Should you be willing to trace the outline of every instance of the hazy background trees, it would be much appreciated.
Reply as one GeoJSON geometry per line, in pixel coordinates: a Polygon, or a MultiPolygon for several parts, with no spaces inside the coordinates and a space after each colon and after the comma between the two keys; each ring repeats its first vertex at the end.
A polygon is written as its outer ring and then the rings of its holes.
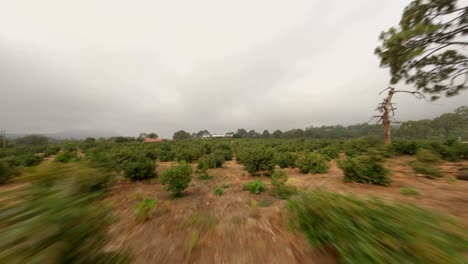
{"type": "Polygon", "coordinates": [[[182,130],[175,132],[173,135],[173,140],[184,140],[189,139],[191,138],[191,134],[183,130],[182,130]]]}
{"type": "MultiPolygon", "coordinates": [[[[408,121],[401,124],[397,124],[392,127],[393,138],[424,139],[458,139],[459,136],[466,141],[468,138],[468,106],[463,106],[458,108],[452,113],[445,113],[433,119],[426,119],[415,121],[408,121]]],[[[383,137],[383,127],[379,124],[373,124],[363,123],[349,126],[336,125],[332,126],[323,126],[317,127],[311,126],[304,129],[293,129],[286,131],[276,130],[271,134],[266,130],[261,134],[255,132],[255,129],[248,132],[244,129],[238,129],[234,136],[237,138],[320,138],[341,139],[352,138],[367,136],[372,136],[383,137]]]]}
{"type": "Polygon", "coordinates": [[[27,136],[20,137],[16,139],[14,141],[16,145],[29,146],[37,146],[46,145],[49,141],[49,140],[46,136],[40,135],[25,135],[27,136]]]}

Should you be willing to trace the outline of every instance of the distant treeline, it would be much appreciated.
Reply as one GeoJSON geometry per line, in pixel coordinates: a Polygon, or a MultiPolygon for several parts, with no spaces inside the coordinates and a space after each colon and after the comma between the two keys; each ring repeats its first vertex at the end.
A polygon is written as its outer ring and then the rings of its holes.
{"type": "MultiPolygon", "coordinates": [[[[392,134],[394,138],[420,139],[433,139],[440,138],[444,139],[461,137],[463,139],[468,139],[468,106],[463,106],[458,108],[452,113],[445,113],[433,119],[427,119],[416,121],[409,121],[394,125],[392,129],[392,134]]],[[[260,133],[253,130],[247,131],[244,129],[238,129],[234,134],[234,138],[329,138],[333,139],[348,138],[353,138],[367,136],[383,136],[383,128],[381,124],[373,124],[363,123],[361,124],[347,126],[337,125],[333,126],[309,127],[305,129],[294,129],[286,131],[277,130],[271,133],[267,129],[260,133]]],[[[197,135],[204,131],[200,131],[197,135]]]]}
{"type": "MultiPolygon", "coordinates": [[[[457,108],[454,112],[443,114],[433,119],[427,119],[416,121],[409,121],[394,125],[392,129],[392,137],[403,139],[456,139],[460,138],[465,141],[468,140],[468,106],[464,106],[457,108]]],[[[363,123],[358,125],[345,126],[339,125],[315,127],[311,126],[304,129],[294,129],[286,131],[276,130],[271,133],[266,129],[261,133],[252,130],[248,131],[242,128],[237,130],[232,137],[237,138],[307,138],[330,139],[338,139],[355,138],[369,136],[383,137],[383,128],[381,124],[373,124],[363,123]]],[[[51,141],[47,137],[38,135],[28,135],[9,142],[18,145],[27,145],[31,146],[38,145],[43,145],[51,141]]],[[[154,138],[159,136],[155,133],[143,133],[138,137],[122,137],[100,138],[100,140],[104,140],[116,142],[125,142],[142,141],[145,137],[154,138]]],[[[203,135],[210,134],[208,130],[202,130],[197,133],[191,133],[181,130],[174,133],[173,140],[183,140],[195,138],[201,138],[203,135]]],[[[94,140],[92,137],[87,140],[94,140]]]]}

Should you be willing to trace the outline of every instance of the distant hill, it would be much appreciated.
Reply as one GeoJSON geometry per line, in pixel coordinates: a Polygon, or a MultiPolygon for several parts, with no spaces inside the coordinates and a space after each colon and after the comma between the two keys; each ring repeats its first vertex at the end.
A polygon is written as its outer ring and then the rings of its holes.
{"type": "Polygon", "coordinates": [[[55,133],[14,133],[6,134],[7,138],[16,138],[31,134],[40,134],[46,136],[50,138],[61,140],[66,139],[84,139],[88,137],[92,137],[96,138],[105,137],[105,138],[112,137],[121,136],[117,133],[112,131],[103,131],[81,130],[69,130],[67,131],[63,131],[55,133]]]}
{"type": "Polygon", "coordinates": [[[46,136],[57,139],[84,139],[88,137],[98,138],[102,137],[106,137],[104,138],[119,136],[119,134],[111,131],[101,131],[81,130],[72,130],[68,131],[62,131],[57,133],[51,134],[46,135],[46,136]]]}

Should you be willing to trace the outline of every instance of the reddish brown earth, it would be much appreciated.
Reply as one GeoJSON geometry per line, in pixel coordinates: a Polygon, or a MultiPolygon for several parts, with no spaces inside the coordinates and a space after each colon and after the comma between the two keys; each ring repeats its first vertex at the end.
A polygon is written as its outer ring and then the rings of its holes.
{"type": "MultiPolygon", "coordinates": [[[[253,179],[240,164],[232,161],[225,163],[224,168],[208,170],[214,178],[205,182],[194,177],[183,198],[172,199],[157,180],[134,183],[122,181],[113,188],[110,200],[121,219],[111,228],[112,239],[111,248],[126,248],[133,257],[135,263],[330,263],[335,263],[333,257],[324,255],[312,250],[303,236],[288,229],[287,220],[286,202],[268,195],[270,186],[268,178],[262,178],[267,184],[267,191],[258,196],[242,190],[242,184],[253,179]],[[152,219],[144,223],[137,223],[133,214],[133,208],[142,197],[157,198],[158,202],[152,219]],[[213,194],[214,186],[220,186],[224,181],[230,185],[219,198],[213,194]],[[271,202],[267,207],[259,205],[271,202]]],[[[342,182],[343,174],[334,161],[330,162],[331,168],[327,174],[302,174],[296,169],[287,169],[290,184],[306,189],[323,188],[327,190],[364,196],[372,195],[388,201],[403,201],[412,203],[453,216],[462,222],[468,218],[468,182],[455,179],[461,168],[468,167],[468,163],[444,163],[439,165],[445,175],[441,178],[431,180],[414,174],[408,163],[411,157],[397,157],[389,160],[386,165],[391,170],[392,184],[388,187],[342,182]],[[400,187],[410,187],[422,192],[417,196],[407,196],[400,193],[400,187]]],[[[158,174],[174,165],[173,161],[158,163],[158,174]]]]}

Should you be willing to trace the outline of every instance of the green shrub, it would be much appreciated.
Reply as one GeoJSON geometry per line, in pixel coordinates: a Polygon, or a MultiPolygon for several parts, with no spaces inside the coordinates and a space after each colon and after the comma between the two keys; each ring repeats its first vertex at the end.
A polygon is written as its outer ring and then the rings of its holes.
{"type": "Polygon", "coordinates": [[[246,169],[250,174],[254,174],[261,171],[266,171],[272,173],[274,170],[275,163],[274,158],[274,153],[272,149],[266,148],[257,147],[253,147],[246,150],[242,155],[242,161],[246,169]]]}
{"type": "Polygon", "coordinates": [[[418,195],[421,193],[417,190],[412,188],[407,187],[403,187],[401,188],[400,189],[400,193],[404,195],[418,195]]]}
{"type": "Polygon", "coordinates": [[[338,147],[334,145],[330,145],[330,146],[325,147],[319,150],[319,153],[328,160],[330,160],[338,158],[339,156],[340,151],[338,147]]]}
{"type": "Polygon", "coordinates": [[[11,167],[5,162],[0,160],[0,184],[6,183],[7,181],[13,177],[16,173],[15,169],[11,167]]]}
{"type": "Polygon", "coordinates": [[[76,161],[79,159],[78,155],[76,150],[72,151],[63,151],[58,154],[55,158],[55,161],[63,163],[66,163],[76,161]]]}
{"type": "Polygon", "coordinates": [[[297,154],[296,153],[288,152],[280,152],[275,155],[275,160],[276,164],[280,166],[282,168],[294,167],[297,158],[297,154]]]}
{"type": "Polygon", "coordinates": [[[382,146],[381,139],[374,137],[368,137],[364,138],[350,140],[347,140],[344,144],[344,151],[346,155],[352,157],[360,155],[369,154],[369,150],[373,149],[377,147],[382,146]]]}
{"type": "Polygon", "coordinates": [[[375,156],[365,155],[354,157],[348,157],[344,159],[339,161],[338,165],[344,172],[344,180],[347,181],[370,184],[374,184],[386,186],[390,184],[391,180],[388,176],[388,170],[383,167],[382,160],[381,158],[375,156]]]}
{"type": "Polygon", "coordinates": [[[173,197],[178,197],[182,196],[183,192],[188,186],[191,180],[192,169],[189,164],[185,162],[181,162],[179,165],[172,167],[168,169],[162,173],[160,178],[162,184],[166,185],[165,190],[170,191],[173,197]]]}
{"type": "Polygon", "coordinates": [[[41,156],[36,155],[32,154],[28,154],[30,155],[27,155],[22,158],[23,160],[23,165],[27,167],[34,166],[38,165],[39,164],[43,161],[43,157],[41,156]]]}
{"type": "Polygon", "coordinates": [[[328,247],[334,248],[338,254],[340,263],[465,263],[465,258],[460,254],[468,251],[468,243],[466,234],[461,227],[448,218],[414,206],[399,203],[387,204],[377,199],[361,200],[355,197],[321,191],[315,191],[294,196],[290,201],[287,206],[292,216],[290,224],[303,232],[311,245],[316,248],[323,250],[328,247]]]}
{"type": "Polygon", "coordinates": [[[248,190],[253,194],[259,194],[265,190],[265,186],[264,182],[258,179],[255,180],[250,182],[249,182],[243,186],[243,190],[248,190]]]}
{"type": "Polygon", "coordinates": [[[442,176],[442,174],[440,170],[435,166],[431,164],[425,163],[415,160],[414,161],[410,161],[409,164],[413,169],[415,173],[424,175],[426,177],[432,179],[437,178],[442,176]]]}
{"type": "Polygon", "coordinates": [[[230,187],[228,183],[226,182],[224,182],[220,185],[224,188],[229,188],[230,187]]]}
{"type": "Polygon", "coordinates": [[[45,157],[49,157],[49,156],[57,154],[60,150],[60,147],[49,147],[43,152],[44,156],[45,157]]]}
{"type": "Polygon", "coordinates": [[[147,198],[143,198],[143,200],[138,203],[135,207],[134,210],[134,214],[137,220],[137,221],[142,222],[152,219],[154,213],[154,209],[157,201],[156,199],[147,198]]]}
{"type": "Polygon", "coordinates": [[[158,143],[159,149],[159,160],[164,162],[171,161],[175,160],[175,154],[172,150],[171,144],[167,142],[160,142],[162,143],[158,143]]]}
{"type": "Polygon", "coordinates": [[[142,156],[141,158],[137,159],[133,159],[124,161],[121,165],[121,167],[124,173],[125,178],[132,180],[141,180],[147,178],[151,178],[156,176],[156,166],[155,161],[142,156]]]}
{"type": "Polygon", "coordinates": [[[214,194],[217,196],[221,196],[224,192],[222,188],[218,186],[216,186],[214,190],[214,194]]]}
{"type": "Polygon", "coordinates": [[[278,170],[273,173],[272,174],[270,178],[271,184],[276,187],[280,187],[286,185],[286,183],[288,180],[288,176],[286,172],[282,170],[278,170]]]}
{"type": "Polygon", "coordinates": [[[153,161],[158,159],[158,158],[160,151],[155,144],[145,144],[139,148],[141,148],[141,153],[146,157],[149,159],[153,160],[153,161]]]}
{"type": "Polygon", "coordinates": [[[388,158],[395,156],[395,155],[390,148],[384,146],[381,146],[377,147],[368,149],[367,154],[368,155],[380,157],[381,159],[388,158]]]}
{"type": "Polygon", "coordinates": [[[440,156],[432,151],[427,149],[419,149],[416,154],[416,157],[418,161],[428,163],[434,163],[440,161],[440,156]]]}
{"type": "Polygon", "coordinates": [[[111,211],[102,203],[98,203],[94,194],[82,194],[74,192],[75,186],[65,181],[47,181],[47,183],[36,184],[12,191],[1,193],[0,213],[0,263],[121,263],[124,259],[107,248],[109,240],[108,235],[108,228],[113,221],[111,211]]]}
{"type": "Polygon", "coordinates": [[[217,153],[213,153],[206,155],[199,160],[199,166],[201,163],[203,167],[210,168],[218,168],[222,167],[223,163],[224,163],[225,159],[224,155],[217,153]]]}
{"type": "Polygon", "coordinates": [[[11,167],[15,167],[19,166],[23,164],[23,162],[20,157],[10,156],[7,157],[2,159],[7,165],[11,167]]]}
{"type": "Polygon", "coordinates": [[[418,148],[418,146],[417,142],[413,141],[406,141],[400,140],[396,140],[391,143],[390,148],[393,153],[397,155],[415,155],[418,148]]]}
{"type": "Polygon", "coordinates": [[[233,151],[232,150],[231,146],[228,144],[222,144],[218,146],[217,145],[215,152],[214,150],[214,154],[218,155],[223,157],[223,160],[227,161],[232,160],[233,151]]]}
{"type": "Polygon", "coordinates": [[[209,168],[208,165],[207,161],[204,159],[200,159],[198,162],[197,168],[197,172],[202,173],[206,172],[208,169],[209,168]]]}
{"type": "Polygon", "coordinates": [[[465,144],[459,143],[452,146],[454,153],[455,151],[455,157],[456,155],[457,159],[468,159],[468,144],[465,144]]]}
{"type": "Polygon", "coordinates": [[[455,142],[450,143],[450,145],[443,144],[440,142],[432,142],[428,145],[424,146],[425,149],[430,150],[437,160],[433,161],[434,162],[438,161],[438,159],[443,158],[444,160],[453,161],[459,161],[461,157],[460,156],[457,150],[458,149],[458,145],[462,145],[464,144],[459,144],[455,142]]]}
{"type": "Polygon", "coordinates": [[[288,176],[285,171],[279,170],[280,171],[276,171],[272,174],[270,179],[271,183],[275,188],[270,191],[270,195],[276,196],[277,197],[281,199],[287,199],[298,192],[296,187],[291,186],[287,186],[288,176]]]}
{"type": "Polygon", "coordinates": [[[198,159],[201,155],[201,151],[197,148],[193,146],[189,145],[179,145],[177,149],[175,151],[175,159],[178,161],[185,161],[189,163],[190,163],[198,159]]]}
{"type": "Polygon", "coordinates": [[[300,169],[302,173],[327,173],[327,172],[329,168],[327,160],[324,157],[317,153],[305,153],[301,155],[300,155],[296,162],[296,167],[300,169]]]}

